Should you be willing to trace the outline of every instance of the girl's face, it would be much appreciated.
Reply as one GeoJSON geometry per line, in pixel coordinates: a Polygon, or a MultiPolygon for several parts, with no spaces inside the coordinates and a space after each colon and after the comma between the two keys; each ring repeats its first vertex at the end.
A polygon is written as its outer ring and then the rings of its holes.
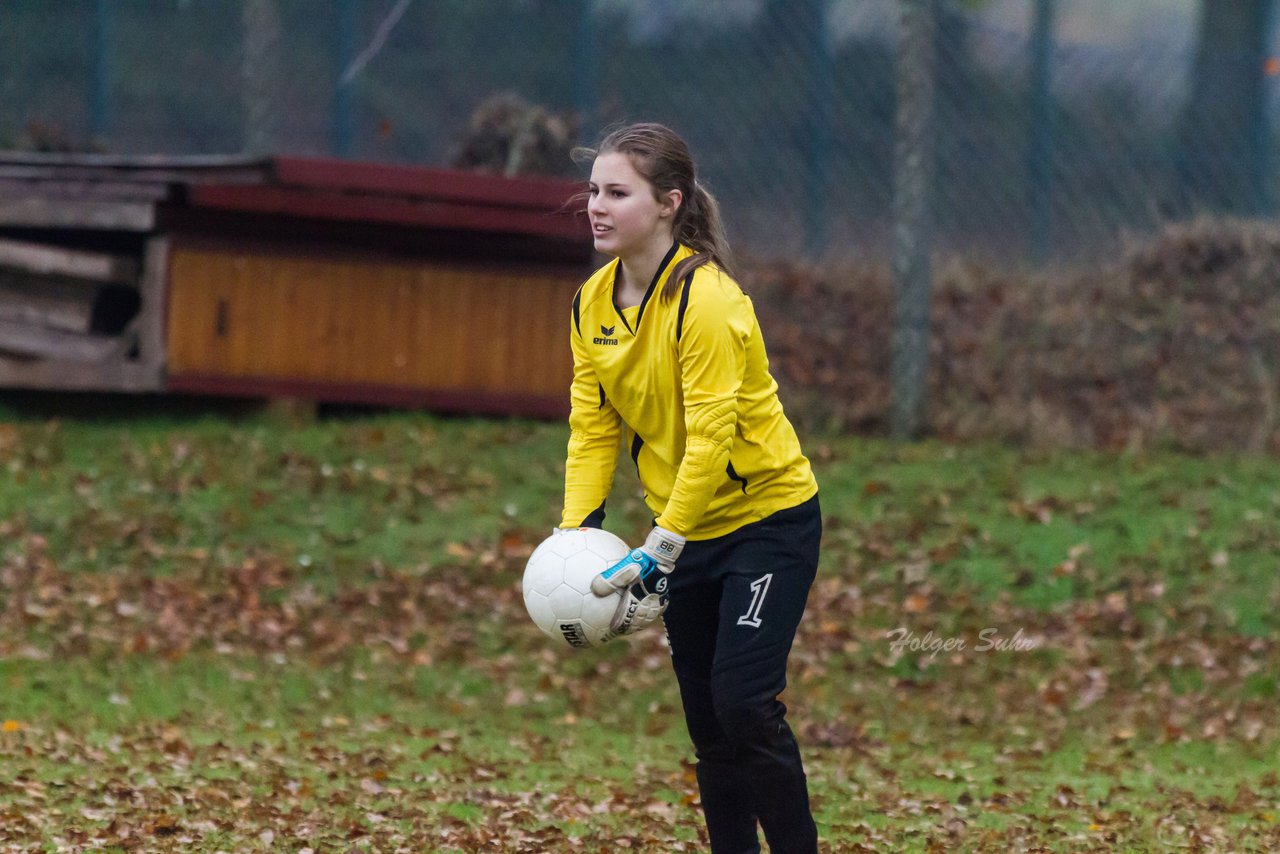
{"type": "Polygon", "coordinates": [[[620,152],[607,152],[596,156],[589,183],[589,199],[587,208],[592,229],[595,250],[625,260],[629,257],[656,251],[665,252],[672,242],[674,214],[680,202],[680,192],[672,190],[663,200],[656,199],[653,185],[636,171],[629,156],[620,152]]]}

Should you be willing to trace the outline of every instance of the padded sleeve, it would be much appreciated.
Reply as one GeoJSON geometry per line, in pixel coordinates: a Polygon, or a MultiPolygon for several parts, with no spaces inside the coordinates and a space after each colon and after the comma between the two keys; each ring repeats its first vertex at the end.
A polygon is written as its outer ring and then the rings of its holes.
{"type": "Polygon", "coordinates": [[[682,535],[693,530],[708,507],[718,487],[727,480],[730,454],[737,426],[738,396],[745,376],[747,343],[753,321],[750,305],[739,289],[716,270],[701,268],[690,283],[687,305],[677,346],[685,413],[686,445],[669,501],[656,524],[682,535]]]}

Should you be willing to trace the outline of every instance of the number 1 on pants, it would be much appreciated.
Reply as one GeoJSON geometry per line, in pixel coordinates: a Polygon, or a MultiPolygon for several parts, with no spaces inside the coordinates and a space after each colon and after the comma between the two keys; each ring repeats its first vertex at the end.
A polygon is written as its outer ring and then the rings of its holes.
{"type": "Polygon", "coordinates": [[[772,573],[768,573],[757,580],[751,583],[750,587],[753,593],[753,597],[747,612],[738,618],[737,624],[757,628],[762,624],[760,614],[772,577],[772,573]]]}

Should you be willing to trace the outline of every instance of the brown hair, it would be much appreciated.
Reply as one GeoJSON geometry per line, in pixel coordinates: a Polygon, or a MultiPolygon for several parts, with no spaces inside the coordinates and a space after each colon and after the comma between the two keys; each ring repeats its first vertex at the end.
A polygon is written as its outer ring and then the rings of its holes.
{"type": "Polygon", "coordinates": [[[676,213],[672,229],[675,240],[692,248],[696,254],[678,263],[663,285],[661,298],[670,298],[679,291],[681,281],[698,267],[711,262],[731,276],[729,245],[720,215],[718,203],[708,190],[697,180],[694,163],[686,142],[670,128],[656,123],[637,123],[618,128],[607,134],[597,149],[578,149],[574,154],[581,158],[592,158],[603,153],[621,153],[627,155],[636,171],[651,184],[657,199],[672,190],[679,190],[684,198],[676,213]]]}

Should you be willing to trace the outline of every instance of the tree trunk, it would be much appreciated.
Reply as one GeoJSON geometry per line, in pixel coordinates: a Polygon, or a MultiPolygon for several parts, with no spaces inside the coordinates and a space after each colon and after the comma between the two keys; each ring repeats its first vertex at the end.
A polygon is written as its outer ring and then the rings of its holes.
{"type": "Polygon", "coordinates": [[[1264,84],[1269,24],[1274,0],[1202,0],[1198,47],[1192,77],[1192,90],[1181,125],[1178,170],[1181,194],[1187,208],[1259,215],[1270,208],[1268,164],[1269,128],[1266,117],[1264,84]]]}

